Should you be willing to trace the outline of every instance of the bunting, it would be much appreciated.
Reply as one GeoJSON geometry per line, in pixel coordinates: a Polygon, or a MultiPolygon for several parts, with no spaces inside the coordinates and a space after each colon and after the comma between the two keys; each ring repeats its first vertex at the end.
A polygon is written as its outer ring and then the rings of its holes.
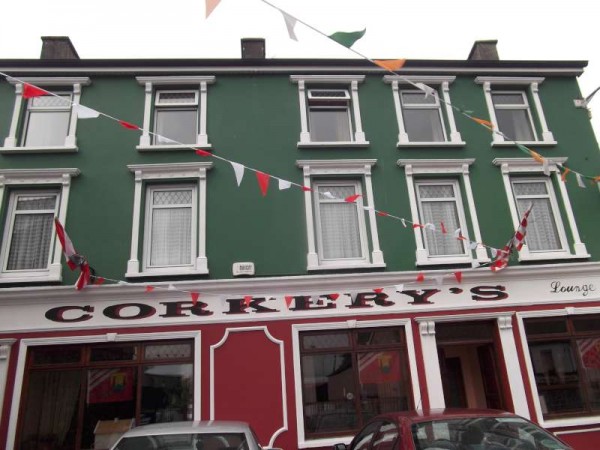
{"type": "Polygon", "coordinates": [[[78,118],[81,119],[98,118],[100,114],[99,112],[91,108],[78,104],[74,104],[73,107],[76,113],[78,118]]]}
{"type": "Polygon", "coordinates": [[[514,249],[520,251],[524,243],[529,215],[532,209],[531,205],[526,211],[523,216],[516,231],[509,241],[499,253],[499,255],[494,261],[491,266],[491,270],[495,272],[502,270],[507,266],[511,254],[514,249]]]}
{"type": "Polygon", "coordinates": [[[219,4],[221,0],[206,0],[205,16],[207,19],[210,15],[219,4]]]}
{"type": "Polygon", "coordinates": [[[244,175],[244,171],[245,167],[241,164],[232,161],[230,162],[234,170],[238,187],[240,186],[244,175]]]}
{"type": "Polygon", "coordinates": [[[288,32],[289,38],[295,41],[298,41],[297,37],[295,33],[295,27],[297,23],[297,19],[294,17],[281,10],[280,11],[283,16],[284,21],[288,32]]]}
{"type": "Polygon", "coordinates": [[[28,99],[36,97],[49,95],[51,94],[47,91],[36,86],[27,83],[23,83],[23,91],[22,95],[24,99],[28,99]]]}
{"type": "Polygon", "coordinates": [[[386,70],[394,72],[402,68],[406,62],[406,59],[394,59],[392,60],[373,60],[374,63],[380,67],[386,70]]]}
{"type": "Polygon", "coordinates": [[[366,32],[366,28],[360,31],[348,32],[336,32],[328,36],[331,39],[343,46],[350,48],[360,39],[364,36],[366,32]]]}
{"type": "Polygon", "coordinates": [[[263,197],[267,195],[268,185],[269,185],[270,175],[267,174],[259,171],[256,171],[256,175],[259,186],[263,197]]]}

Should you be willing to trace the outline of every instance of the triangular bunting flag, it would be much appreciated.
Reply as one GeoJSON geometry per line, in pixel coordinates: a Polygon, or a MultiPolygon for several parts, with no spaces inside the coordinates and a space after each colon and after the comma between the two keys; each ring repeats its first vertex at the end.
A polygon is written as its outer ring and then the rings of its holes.
{"type": "Polygon", "coordinates": [[[433,231],[436,231],[436,228],[434,224],[430,223],[426,223],[425,226],[426,229],[429,229],[433,231]]]}
{"type": "Polygon", "coordinates": [[[586,188],[586,186],[580,173],[576,173],[576,177],[578,185],[581,188],[586,188]]]}
{"type": "Polygon", "coordinates": [[[489,128],[493,128],[493,124],[489,121],[484,119],[476,118],[478,117],[472,117],[472,121],[473,120],[476,122],[489,128]]]}
{"type": "Polygon", "coordinates": [[[392,71],[396,71],[400,69],[405,65],[406,59],[395,59],[391,60],[374,60],[373,62],[380,67],[387,70],[392,71]]]}
{"type": "Polygon", "coordinates": [[[471,241],[469,246],[471,250],[475,250],[478,246],[479,245],[478,242],[471,241]]]}
{"type": "Polygon", "coordinates": [[[495,248],[490,248],[490,250],[492,258],[496,258],[498,254],[499,250],[495,248]]]}
{"type": "Polygon", "coordinates": [[[237,183],[238,187],[240,186],[244,175],[245,168],[246,167],[241,164],[231,161],[230,162],[231,164],[235,173],[237,183]]]}
{"type": "Polygon", "coordinates": [[[415,84],[416,87],[421,90],[425,92],[425,98],[429,97],[430,96],[435,96],[437,93],[437,91],[429,86],[423,83],[419,83],[421,82],[415,84]]]}
{"type": "Polygon", "coordinates": [[[268,187],[270,178],[270,175],[259,171],[257,171],[256,174],[257,179],[261,192],[262,196],[266,196],[267,194],[268,187]]]}
{"type": "Polygon", "coordinates": [[[566,177],[567,175],[570,171],[570,169],[566,167],[564,167],[564,171],[561,174],[561,180],[564,184],[566,181],[566,177]]]}
{"type": "Polygon", "coordinates": [[[322,196],[328,199],[333,199],[337,198],[331,193],[332,192],[326,191],[322,193],[322,196]]]}
{"type": "Polygon", "coordinates": [[[280,179],[278,179],[278,184],[279,190],[285,190],[290,188],[291,186],[291,182],[286,180],[280,179]]]}
{"type": "Polygon", "coordinates": [[[200,156],[212,156],[212,153],[209,152],[205,150],[199,149],[195,149],[195,153],[200,156]]]}
{"type": "Polygon", "coordinates": [[[416,280],[418,282],[423,282],[425,279],[425,277],[423,273],[422,272],[418,274],[416,280]]]}
{"type": "Polygon", "coordinates": [[[290,308],[293,298],[293,296],[286,296],[284,297],[285,299],[286,305],[288,309],[290,308]]]}
{"type": "Polygon", "coordinates": [[[149,293],[155,290],[155,287],[153,286],[146,286],[145,291],[147,293],[149,293]]]}
{"type": "Polygon", "coordinates": [[[127,129],[136,130],[140,129],[139,128],[139,127],[135,125],[125,121],[120,120],[118,121],[121,126],[127,129]]]}
{"type": "Polygon", "coordinates": [[[288,33],[289,37],[289,38],[295,41],[298,41],[297,37],[295,33],[295,27],[297,23],[297,19],[296,18],[291,16],[285,12],[281,10],[288,33]]]}
{"type": "Polygon", "coordinates": [[[50,93],[42,89],[27,83],[25,83],[24,82],[22,95],[24,99],[29,99],[34,97],[50,95],[50,93]]]}
{"type": "Polygon", "coordinates": [[[424,225],[416,223],[413,223],[412,227],[414,228],[412,229],[420,228],[424,228],[424,225]]]}
{"type": "Polygon", "coordinates": [[[383,288],[374,288],[373,291],[378,294],[382,293],[383,292],[383,288]]]}
{"type": "Polygon", "coordinates": [[[437,286],[441,286],[443,284],[443,280],[444,276],[442,275],[433,276],[437,286]]]}
{"type": "Polygon", "coordinates": [[[340,294],[339,293],[335,293],[333,294],[329,294],[329,298],[335,301],[336,300],[338,299],[340,294]]]}
{"type": "Polygon", "coordinates": [[[252,296],[250,295],[246,295],[248,296],[244,296],[244,304],[247,308],[249,306],[251,301],[252,301],[252,296]]]}
{"type": "Polygon", "coordinates": [[[169,284],[168,286],[168,290],[171,291],[175,291],[177,290],[173,284],[169,284]]]}
{"type": "Polygon", "coordinates": [[[345,202],[352,203],[356,202],[356,200],[362,195],[358,194],[354,194],[356,195],[352,195],[345,198],[345,202]]]}
{"type": "Polygon", "coordinates": [[[542,164],[544,163],[544,158],[538,153],[532,150],[530,150],[530,154],[533,159],[542,164]]]}
{"type": "Polygon", "coordinates": [[[214,10],[218,5],[220,2],[220,0],[206,0],[205,17],[208,18],[209,16],[214,10]]]}
{"type": "Polygon", "coordinates": [[[400,220],[402,224],[405,228],[407,227],[406,222],[404,218],[401,218],[400,220]]]}
{"type": "Polygon", "coordinates": [[[447,231],[443,222],[440,222],[441,231],[443,234],[447,234],[447,231]]]}
{"type": "Polygon", "coordinates": [[[190,296],[192,301],[192,303],[195,307],[197,303],[200,295],[198,292],[190,292],[190,296]]]}
{"type": "Polygon", "coordinates": [[[79,104],[74,104],[73,107],[77,113],[77,117],[80,119],[98,118],[100,113],[99,112],[95,110],[79,104]]]}
{"type": "Polygon", "coordinates": [[[377,213],[376,214],[380,216],[389,216],[389,213],[382,211],[377,211],[377,213]]]}
{"type": "Polygon", "coordinates": [[[475,269],[479,267],[480,265],[478,261],[477,260],[473,260],[471,263],[472,268],[475,269]]]}
{"type": "Polygon", "coordinates": [[[329,38],[346,47],[350,48],[357,41],[364,36],[366,32],[366,28],[360,31],[348,32],[336,32],[329,36],[329,38]]]}
{"type": "Polygon", "coordinates": [[[394,288],[397,292],[401,293],[404,289],[404,284],[398,284],[394,286],[394,288]]]}
{"type": "Polygon", "coordinates": [[[60,242],[68,267],[72,270],[75,270],[78,266],[79,261],[77,259],[79,256],[76,251],[70,239],[60,221],[55,217],[55,223],[56,233],[60,242]]]}
{"type": "Polygon", "coordinates": [[[457,282],[460,283],[462,282],[462,272],[458,271],[456,272],[453,273],[453,274],[457,282]]]}
{"type": "Polygon", "coordinates": [[[309,192],[313,190],[311,188],[306,186],[302,186],[302,190],[305,192],[309,192]]]}

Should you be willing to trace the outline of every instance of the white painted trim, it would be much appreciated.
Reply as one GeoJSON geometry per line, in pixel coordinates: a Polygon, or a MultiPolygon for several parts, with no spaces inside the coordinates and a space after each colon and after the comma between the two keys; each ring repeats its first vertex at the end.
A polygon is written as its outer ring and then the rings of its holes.
{"type": "Polygon", "coordinates": [[[279,346],[281,386],[282,405],[282,415],[283,423],[281,427],[273,433],[269,441],[268,447],[273,447],[275,441],[280,434],[288,430],[287,398],[286,389],[285,364],[284,341],[275,338],[269,331],[267,326],[256,326],[254,327],[232,328],[226,328],[225,332],[221,340],[215,344],[210,346],[210,420],[215,420],[215,390],[214,386],[215,378],[215,351],[225,344],[228,338],[230,333],[254,331],[263,331],[268,340],[279,346]]]}
{"type": "MultiPolygon", "coordinates": [[[[530,93],[532,97],[535,109],[535,114],[542,132],[542,139],[528,144],[540,145],[539,144],[553,145],[557,144],[552,133],[549,129],[546,121],[539,95],[539,85],[544,81],[544,77],[519,77],[497,76],[479,76],[475,78],[475,83],[483,85],[483,89],[490,118],[495,130],[499,130],[498,122],[496,116],[492,96],[493,86],[511,86],[520,85],[530,88],[530,93]]],[[[507,142],[500,133],[492,133],[493,139],[492,145],[495,145],[507,142]]],[[[535,120],[532,122],[534,135],[537,136],[535,120]]],[[[529,105],[528,110],[531,118],[533,114],[529,105]]],[[[508,141],[509,145],[515,145],[514,141],[508,141]]]]}
{"type": "MultiPolygon", "coordinates": [[[[600,427],[595,427],[597,428],[590,428],[574,430],[569,430],[555,431],[552,433],[558,436],[568,434],[576,434],[590,432],[596,432],[600,431],[600,427]]],[[[593,424],[597,424],[600,420],[600,416],[596,416],[594,420],[593,424]]]]}
{"type": "Polygon", "coordinates": [[[206,171],[212,167],[212,163],[208,162],[187,163],[130,165],[126,166],[135,175],[134,196],[134,201],[130,255],[127,265],[126,277],[133,278],[154,275],[208,274],[208,263],[206,255],[206,171]],[[194,252],[193,259],[194,263],[192,267],[175,267],[160,269],[146,270],[140,267],[139,244],[139,237],[141,232],[142,186],[144,180],[166,180],[170,181],[188,178],[196,179],[198,192],[197,197],[198,202],[197,213],[197,230],[194,230],[194,237],[192,243],[194,252]]]}
{"type": "Polygon", "coordinates": [[[143,85],[145,94],[143,128],[139,143],[136,149],[140,151],[179,150],[186,148],[190,148],[192,146],[164,145],[153,145],[149,132],[151,128],[151,119],[154,109],[153,98],[157,87],[184,86],[197,85],[199,94],[199,104],[197,105],[198,115],[198,133],[195,145],[207,148],[211,146],[208,141],[208,137],[206,133],[207,127],[207,85],[215,82],[215,76],[139,76],[135,78],[139,84],[143,85]]]}
{"type": "Polygon", "coordinates": [[[365,75],[290,75],[290,82],[298,84],[299,106],[300,110],[301,128],[298,145],[298,148],[307,147],[362,147],[370,145],[362,128],[358,92],[358,84],[364,81],[365,75]],[[354,139],[347,142],[343,141],[329,142],[311,141],[308,116],[309,116],[310,101],[307,97],[307,91],[310,84],[320,84],[341,85],[349,89],[351,97],[351,104],[347,106],[351,112],[353,119],[350,126],[354,125],[354,129],[351,129],[354,139]]]}
{"type": "Polygon", "coordinates": [[[424,369],[430,408],[445,408],[445,402],[438,351],[437,350],[437,341],[435,335],[435,320],[428,320],[418,322],[423,357],[424,369]]]}
{"type": "Polygon", "coordinates": [[[108,342],[125,342],[159,340],[194,339],[194,420],[200,420],[201,384],[201,361],[200,357],[201,343],[201,331],[178,331],[177,332],[155,333],[157,332],[128,334],[108,333],[100,335],[86,336],[69,336],[50,338],[29,338],[20,340],[16,372],[9,419],[7,438],[7,449],[13,449],[15,445],[17,423],[20,409],[27,353],[30,346],[85,344],[108,342]]]}
{"type": "MultiPolygon", "coordinates": [[[[7,386],[8,376],[8,368],[10,361],[10,357],[11,349],[12,345],[16,342],[16,339],[10,338],[0,339],[0,405],[4,405],[4,397],[6,392],[7,386]]],[[[0,406],[0,412],[2,409],[0,406]]]]}
{"type": "Polygon", "coordinates": [[[497,324],[504,361],[506,368],[506,373],[508,380],[508,385],[515,413],[529,419],[530,417],[528,403],[522,375],[522,368],[520,367],[517,348],[512,325],[512,316],[505,315],[497,317],[497,324]]]}
{"type": "MultiPolygon", "coordinates": [[[[376,163],[377,159],[342,159],[340,160],[296,160],[296,166],[303,169],[303,184],[311,189],[304,192],[305,206],[305,215],[307,223],[307,270],[311,271],[358,268],[362,267],[367,268],[385,267],[384,257],[380,247],[377,226],[371,175],[371,169],[376,163]],[[313,195],[313,176],[327,176],[330,175],[352,175],[360,177],[364,182],[367,197],[361,197],[356,201],[359,217],[359,223],[361,227],[361,243],[363,247],[363,256],[361,260],[355,259],[346,261],[342,260],[332,261],[325,263],[319,256],[317,245],[316,225],[318,218],[314,210],[315,202],[313,195]],[[364,212],[368,215],[369,230],[367,232],[364,220],[364,212]],[[368,257],[368,238],[370,234],[371,253],[368,257]],[[369,209],[365,210],[362,205],[365,198],[369,209]]],[[[357,193],[362,195],[359,184],[357,193]]],[[[336,181],[350,181],[337,178],[336,181]]]]}
{"type": "Polygon", "coordinates": [[[298,443],[298,448],[307,448],[324,447],[341,442],[350,442],[353,436],[348,436],[320,439],[306,439],[303,420],[303,403],[301,369],[300,332],[320,330],[324,331],[340,329],[359,328],[403,327],[405,334],[413,400],[416,410],[421,403],[421,399],[414,341],[410,319],[404,319],[368,320],[350,320],[334,322],[293,324],[291,332],[292,336],[293,366],[295,379],[293,381],[295,392],[296,424],[298,443]]]}

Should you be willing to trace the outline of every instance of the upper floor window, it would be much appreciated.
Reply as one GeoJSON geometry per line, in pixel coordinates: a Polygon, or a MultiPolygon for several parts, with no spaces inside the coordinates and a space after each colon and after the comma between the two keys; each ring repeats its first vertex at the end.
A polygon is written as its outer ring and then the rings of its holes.
{"type": "Polygon", "coordinates": [[[61,273],[61,255],[60,246],[55,238],[54,218],[58,216],[61,223],[65,222],[71,177],[79,174],[78,169],[41,169],[35,170],[8,169],[0,171],[0,175],[3,179],[0,188],[0,205],[5,191],[9,197],[2,215],[3,230],[2,234],[0,283],[35,281],[59,281],[61,273]]]}
{"type": "Polygon", "coordinates": [[[47,78],[38,77],[34,78],[25,78],[18,82],[9,78],[9,82],[15,85],[16,96],[11,123],[8,136],[4,139],[4,147],[0,148],[0,152],[62,152],[77,151],[76,139],[77,116],[72,109],[72,103],[79,103],[82,85],[90,85],[90,80],[86,77],[73,77],[47,78]],[[41,87],[55,94],[23,99],[23,85],[22,81],[41,87]]]}
{"type": "Polygon", "coordinates": [[[501,133],[493,133],[493,145],[514,145],[515,141],[526,144],[530,143],[551,145],[556,144],[552,133],[548,128],[539,94],[539,86],[545,79],[540,77],[492,77],[482,76],[475,79],[476,83],[483,85],[488,111],[495,130],[501,133]]]}
{"type": "Polygon", "coordinates": [[[304,184],[313,190],[305,192],[305,208],[307,224],[307,237],[308,243],[307,270],[320,270],[365,267],[386,267],[379,246],[370,169],[376,160],[303,160],[296,163],[304,170],[304,184]],[[345,201],[352,196],[356,201],[345,201]]]}
{"type": "Polygon", "coordinates": [[[366,140],[362,127],[358,95],[358,84],[364,80],[364,76],[326,76],[316,75],[298,76],[292,75],[291,81],[298,84],[301,125],[301,131],[298,146],[365,146],[369,144],[366,140]]]}
{"type": "Polygon", "coordinates": [[[581,242],[565,184],[561,179],[556,163],[565,163],[567,158],[553,157],[549,164],[549,170],[553,175],[548,177],[543,174],[543,168],[538,162],[528,158],[498,158],[494,160],[494,164],[501,167],[504,185],[515,230],[526,210],[532,206],[529,217],[525,242],[519,254],[519,260],[541,260],[575,258],[589,258],[585,244],[581,242]],[[564,226],[564,222],[568,223],[572,242],[570,243],[564,226]],[[561,209],[555,190],[556,186],[563,204],[561,209]],[[572,252],[570,248],[572,243],[572,252]]]}
{"type": "Polygon", "coordinates": [[[412,222],[423,226],[414,228],[416,247],[416,265],[469,264],[474,261],[483,262],[490,261],[485,248],[481,243],[482,239],[472,192],[469,174],[469,167],[474,161],[473,159],[441,160],[421,159],[417,160],[399,160],[398,165],[405,168],[412,222]],[[455,234],[458,229],[463,239],[457,239],[455,234]],[[469,209],[463,208],[463,196],[469,209]]]}
{"type": "Polygon", "coordinates": [[[145,87],[145,101],[143,130],[137,150],[175,150],[186,149],[192,146],[210,147],[207,134],[207,85],[215,82],[215,76],[165,76],[163,77],[136,77],[137,81],[145,87]]]}
{"type": "Polygon", "coordinates": [[[127,166],[135,174],[134,213],[130,257],[127,268],[126,277],[165,275],[208,274],[208,264],[206,254],[206,171],[213,166],[210,162],[134,165],[127,166]],[[143,242],[143,249],[139,250],[139,241],[143,242]]]}
{"type": "Polygon", "coordinates": [[[393,93],[399,131],[398,140],[398,146],[426,146],[465,145],[457,129],[450,101],[449,88],[450,83],[454,81],[455,77],[442,76],[412,77],[385,76],[384,81],[391,84],[393,93]],[[419,89],[409,82],[423,85],[423,90],[419,89]]]}

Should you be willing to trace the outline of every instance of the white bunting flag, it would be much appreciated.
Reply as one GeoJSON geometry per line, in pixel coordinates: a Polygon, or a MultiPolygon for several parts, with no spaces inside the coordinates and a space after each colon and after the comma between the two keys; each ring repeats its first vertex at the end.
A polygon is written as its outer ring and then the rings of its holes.
{"type": "Polygon", "coordinates": [[[458,238],[462,237],[461,230],[460,228],[459,228],[454,231],[454,237],[458,239],[458,238]]]}
{"type": "Polygon", "coordinates": [[[432,223],[426,223],[425,226],[426,229],[431,229],[429,230],[435,231],[436,229],[435,225],[432,223]]]}
{"type": "Polygon", "coordinates": [[[473,260],[471,264],[474,269],[479,267],[480,265],[478,261],[474,260],[473,260]]]}
{"type": "Polygon", "coordinates": [[[75,110],[79,119],[98,118],[100,113],[99,112],[95,110],[79,104],[74,104],[73,107],[75,110]]]}
{"type": "Polygon", "coordinates": [[[442,275],[438,275],[433,277],[435,281],[437,286],[441,286],[443,284],[443,280],[444,276],[442,275]]]}
{"type": "Polygon", "coordinates": [[[490,248],[492,258],[495,259],[497,257],[498,253],[499,250],[495,248],[490,248]]]}
{"type": "Polygon", "coordinates": [[[173,284],[169,284],[168,286],[168,290],[171,291],[175,291],[177,290],[173,284]]]}
{"type": "Polygon", "coordinates": [[[436,92],[437,91],[429,86],[428,86],[423,83],[416,83],[416,87],[421,90],[425,92],[425,98],[429,97],[430,96],[434,96],[435,98],[436,92]]]}
{"type": "Polygon", "coordinates": [[[238,187],[240,186],[244,175],[245,166],[241,164],[232,161],[230,162],[234,170],[238,187]]]}
{"type": "Polygon", "coordinates": [[[332,192],[326,191],[322,194],[325,198],[329,199],[333,199],[337,198],[331,193],[332,192]]]}
{"type": "Polygon", "coordinates": [[[278,179],[278,184],[279,190],[283,190],[288,189],[291,187],[291,182],[286,180],[280,179],[278,179]]]}
{"type": "Polygon", "coordinates": [[[283,11],[280,12],[282,13],[285,23],[289,36],[289,38],[295,41],[298,41],[297,37],[295,33],[295,27],[297,23],[297,19],[291,16],[283,11]]]}
{"type": "Polygon", "coordinates": [[[404,290],[404,284],[398,284],[394,286],[395,290],[400,293],[401,292],[404,290]]]}
{"type": "Polygon", "coordinates": [[[478,242],[471,242],[470,244],[470,248],[471,250],[475,250],[477,248],[478,244],[478,242]]]}
{"type": "Polygon", "coordinates": [[[404,218],[402,218],[400,219],[402,224],[405,228],[407,227],[406,222],[404,218]]]}
{"type": "Polygon", "coordinates": [[[575,173],[578,185],[581,188],[586,188],[586,186],[582,178],[581,174],[577,173],[575,173]]]}

